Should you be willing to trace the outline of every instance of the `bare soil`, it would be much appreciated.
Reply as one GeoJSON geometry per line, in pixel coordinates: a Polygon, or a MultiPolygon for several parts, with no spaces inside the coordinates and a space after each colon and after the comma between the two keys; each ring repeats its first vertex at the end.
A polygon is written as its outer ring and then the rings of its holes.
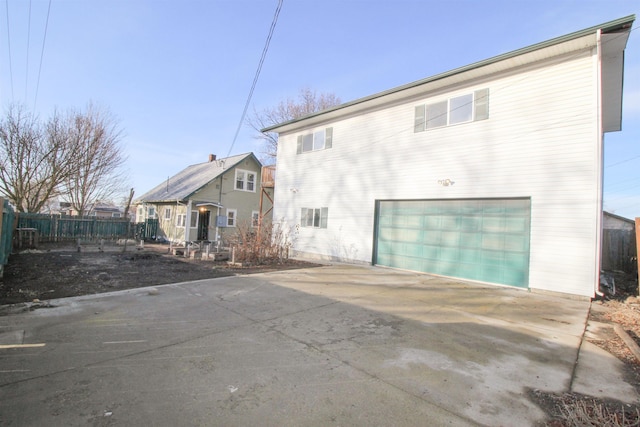
{"type": "MultiPolygon", "coordinates": [[[[27,250],[11,255],[0,283],[0,306],[11,304],[21,304],[60,298],[227,276],[289,269],[313,267],[319,265],[295,260],[240,267],[230,265],[225,261],[216,262],[182,257],[169,254],[168,245],[146,244],[142,250],[130,244],[124,252],[122,247],[112,242],[105,245],[102,252],[96,244],[83,246],[79,253],[75,244],[41,244],[38,249],[27,250]]],[[[634,276],[616,272],[616,295],[593,301],[589,317],[589,322],[599,322],[612,326],[591,341],[624,362],[626,380],[640,392],[640,362],[615,331],[612,325],[619,324],[640,346],[640,299],[636,298],[638,294],[638,284],[634,276]]],[[[640,406],[624,404],[618,401],[597,399],[575,393],[552,394],[539,390],[529,390],[529,397],[548,414],[548,419],[543,425],[554,427],[605,425],[614,426],[640,426],[640,406]]]]}
{"type": "Polygon", "coordinates": [[[134,244],[128,245],[125,252],[124,246],[119,246],[112,242],[106,243],[101,251],[97,243],[82,245],[80,253],[75,243],[42,244],[36,249],[25,250],[11,255],[8,263],[5,267],[4,276],[0,281],[0,305],[13,304],[109,292],[128,289],[243,274],[289,269],[312,267],[318,265],[296,260],[287,260],[259,265],[252,265],[241,267],[229,265],[227,261],[216,261],[186,258],[169,254],[169,246],[165,244],[145,244],[142,250],[134,244]]]}

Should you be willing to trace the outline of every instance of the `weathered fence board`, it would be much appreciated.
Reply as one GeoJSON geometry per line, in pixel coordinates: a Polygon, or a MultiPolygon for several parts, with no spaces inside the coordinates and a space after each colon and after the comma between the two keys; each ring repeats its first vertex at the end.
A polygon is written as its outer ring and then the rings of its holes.
{"type": "Polygon", "coordinates": [[[25,213],[17,213],[17,228],[38,229],[38,241],[43,242],[54,242],[81,239],[85,240],[100,239],[134,238],[139,239],[148,239],[156,235],[158,222],[155,218],[144,223],[131,224],[125,218],[100,219],[93,217],[83,217],[41,214],[25,213]]]}
{"type": "Polygon", "coordinates": [[[4,267],[7,263],[12,250],[12,246],[14,223],[15,214],[8,201],[0,197],[0,278],[3,277],[4,267]]]}
{"type": "Polygon", "coordinates": [[[634,271],[636,267],[635,263],[636,251],[636,237],[634,231],[613,229],[605,229],[603,233],[602,258],[602,269],[609,271],[622,271],[630,273],[634,271]]]}

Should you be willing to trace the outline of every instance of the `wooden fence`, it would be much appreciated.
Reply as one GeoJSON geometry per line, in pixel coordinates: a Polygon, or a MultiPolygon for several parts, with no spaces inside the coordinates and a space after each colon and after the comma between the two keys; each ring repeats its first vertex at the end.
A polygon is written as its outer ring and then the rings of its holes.
{"type": "Polygon", "coordinates": [[[13,231],[15,214],[8,201],[0,197],[0,278],[3,278],[4,267],[7,263],[12,250],[13,231]]]}
{"type": "Polygon", "coordinates": [[[637,267],[636,262],[636,236],[635,231],[631,230],[613,229],[603,229],[602,256],[602,269],[608,271],[623,271],[629,273],[633,273],[637,267]]]}
{"type": "Polygon", "coordinates": [[[132,238],[139,239],[148,239],[156,235],[158,223],[157,219],[148,220],[144,223],[131,223],[123,218],[101,219],[94,217],[84,217],[26,213],[17,213],[17,229],[21,230],[28,229],[37,230],[38,242],[55,242],[81,239],[85,240],[102,239],[132,238]]]}

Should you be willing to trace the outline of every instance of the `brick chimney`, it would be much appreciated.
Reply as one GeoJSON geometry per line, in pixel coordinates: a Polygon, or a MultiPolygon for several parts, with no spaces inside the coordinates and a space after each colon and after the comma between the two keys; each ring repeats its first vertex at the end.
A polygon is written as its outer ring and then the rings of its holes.
{"type": "Polygon", "coordinates": [[[216,155],[214,154],[209,154],[209,160],[207,161],[212,162],[216,160],[216,155]]]}

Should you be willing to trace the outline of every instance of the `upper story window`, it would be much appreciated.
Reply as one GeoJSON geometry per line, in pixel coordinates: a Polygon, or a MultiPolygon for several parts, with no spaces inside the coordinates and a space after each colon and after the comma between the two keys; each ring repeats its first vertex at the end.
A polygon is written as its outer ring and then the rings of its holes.
{"type": "Polygon", "coordinates": [[[327,149],[332,147],[332,127],[303,135],[299,135],[297,139],[297,155],[306,152],[322,150],[327,149]]]}
{"type": "Polygon", "coordinates": [[[481,89],[470,93],[433,103],[421,105],[415,107],[414,132],[419,132],[431,129],[463,123],[488,119],[489,115],[489,89],[481,89]]]}
{"type": "Polygon", "coordinates": [[[255,192],[256,178],[256,173],[254,172],[238,169],[236,169],[235,189],[237,190],[244,191],[255,192]]]}

